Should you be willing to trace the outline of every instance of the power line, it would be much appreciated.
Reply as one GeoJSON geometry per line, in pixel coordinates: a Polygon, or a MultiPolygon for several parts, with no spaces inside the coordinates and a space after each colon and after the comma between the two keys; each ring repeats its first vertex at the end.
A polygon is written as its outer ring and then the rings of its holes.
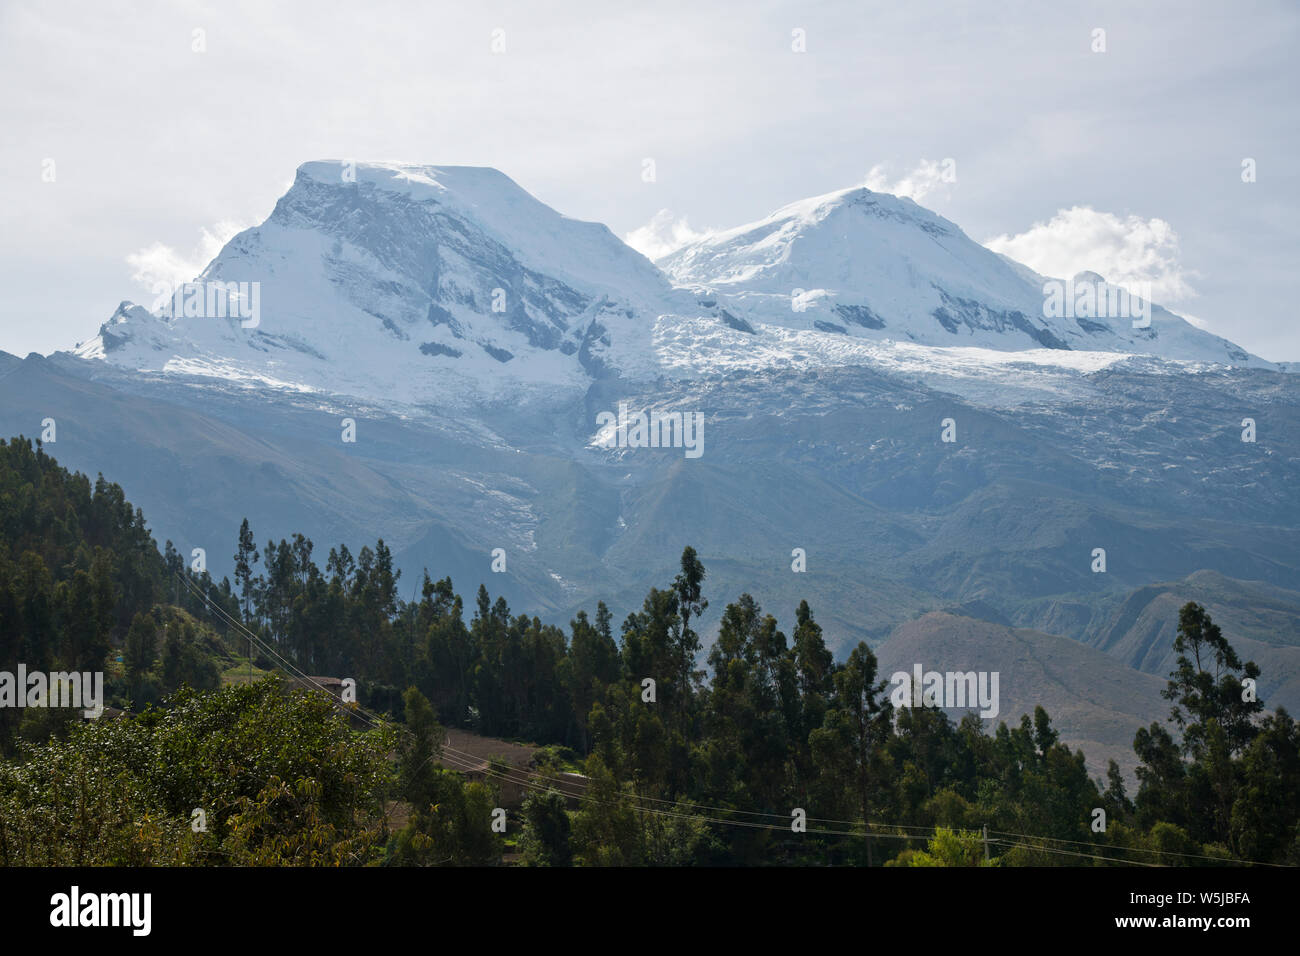
{"type": "MultiPolygon", "coordinates": [[[[620,792],[616,802],[628,804],[630,808],[643,813],[731,826],[782,832],[790,832],[790,826],[743,821],[728,820],[695,813],[684,813],[642,806],[636,802],[634,795],[620,792]]],[[[453,756],[448,759],[455,767],[481,773],[538,792],[554,791],[566,796],[600,805],[609,805],[612,801],[600,800],[587,794],[566,793],[553,786],[548,786],[546,782],[539,783],[527,778],[520,780],[501,772],[483,768],[477,763],[467,764],[463,758],[453,756]]],[[[800,832],[834,836],[864,837],[869,836],[887,839],[918,840],[930,839],[931,835],[849,831],[820,828],[811,828],[800,832]]]]}
{"type": "Polygon", "coordinates": [[[1109,844],[1101,845],[1089,842],[1025,834],[1021,834],[990,830],[990,833],[1005,836],[1078,846],[1085,846],[1122,852],[1141,853],[1209,861],[1224,864],[1233,864],[1288,868],[1287,865],[1235,858],[1229,859],[1203,854],[1192,854],[1156,849],[1109,844]]]}
{"type": "MultiPolygon", "coordinates": [[[[204,598],[205,604],[230,626],[241,632],[253,643],[274,659],[280,661],[285,670],[292,671],[293,675],[333,697],[332,693],[327,688],[298,668],[279,653],[243,624],[229,615],[224,609],[212,602],[197,586],[182,575],[182,578],[192,593],[204,598]]],[[[388,723],[381,717],[363,709],[359,705],[354,709],[348,707],[349,713],[356,713],[375,727],[381,727],[388,723]]]]}
{"type": "MultiPolygon", "coordinates": [[[[694,813],[683,813],[642,806],[638,800],[678,807],[690,807],[713,812],[783,820],[782,814],[695,804],[642,795],[632,796],[623,793],[622,798],[638,811],[680,818],[686,817],[726,825],[784,831],[788,826],[722,819],[694,813]]],[[[876,837],[899,839],[931,839],[940,828],[911,825],[874,824],[869,822],[805,817],[810,822],[866,828],[866,832],[850,832],[815,827],[804,832],[826,835],[876,837]],[[878,833],[876,826],[892,829],[921,831],[924,835],[878,833]]],[[[444,743],[438,751],[459,756],[459,769],[485,773],[514,784],[544,791],[553,791],[581,800],[588,799],[586,795],[564,792],[555,785],[554,778],[519,767],[511,767],[508,771],[526,775],[523,781],[493,771],[489,760],[485,769],[478,766],[479,758],[444,743]],[[540,786],[534,780],[545,781],[540,786]]],[[[1253,865],[1285,868],[1284,864],[1238,859],[1227,860],[1207,855],[1112,845],[1099,846],[1089,842],[990,830],[994,834],[1022,839],[1091,847],[1123,853],[1143,853],[1240,865],[1253,865]]],[[[333,697],[328,689],[292,664],[241,622],[232,617],[183,573],[176,572],[192,593],[202,598],[206,606],[276,660],[302,680],[333,697]]],[[[1002,845],[1128,865],[1149,866],[1161,865],[1129,859],[1103,856],[1005,840],[992,840],[1002,845]]],[[[381,728],[391,722],[356,705],[347,712],[357,714],[374,728],[381,728]]],[[[417,770],[441,755],[436,751],[417,770]]]]}
{"type": "MultiPolygon", "coordinates": [[[[639,801],[676,806],[692,809],[711,810],[715,813],[736,813],[751,817],[765,817],[775,819],[788,819],[788,814],[762,812],[762,810],[744,810],[722,806],[711,806],[679,800],[668,800],[638,794],[633,797],[639,801]]],[[[866,827],[868,831],[858,835],[867,836],[876,836],[875,827],[880,826],[892,830],[920,830],[929,837],[936,833],[936,827],[913,826],[889,823],[872,823],[855,819],[831,819],[824,817],[806,817],[807,821],[817,823],[838,823],[843,826],[866,827]]],[[[549,782],[554,778],[523,767],[510,767],[516,773],[525,774],[530,778],[549,782]]],[[[443,743],[442,748],[469,760],[478,760],[472,754],[443,743]]],[[[643,808],[637,807],[651,812],[654,808],[643,808]]],[[[566,796],[577,796],[575,792],[566,796]]],[[[783,831],[784,826],[775,828],[783,831]]],[[[518,779],[511,783],[520,783],[518,779]]]]}
{"type": "MultiPolygon", "coordinates": [[[[723,825],[782,832],[790,832],[790,827],[745,821],[726,820],[699,814],[682,813],[640,806],[636,804],[631,795],[621,794],[618,802],[627,803],[633,809],[643,813],[723,825]]],[[[490,769],[485,770],[475,764],[463,768],[488,775],[538,792],[559,791],[554,788],[527,780],[519,780],[490,769]]],[[[862,837],[869,835],[863,833],[814,828],[801,831],[820,835],[862,837]]],[[[930,838],[922,835],[874,833],[870,836],[892,839],[915,840],[930,838]]],[[[587,794],[567,794],[577,799],[608,806],[612,802],[600,800],[587,794]]],[[[460,764],[460,759],[452,757],[453,766],[460,764]]]]}
{"type": "Polygon", "coordinates": [[[994,839],[990,841],[1008,847],[1015,847],[1052,853],[1074,857],[1086,858],[1125,865],[1149,867],[1156,867],[1160,864],[1121,859],[1077,852],[1050,848],[1041,846],[1032,846],[1025,844],[1011,841],[994,839]]]}
{"type": "MultiPolygon", "coordinates": [[[[691,807],[721,813],[730,813],[784,820],[789,815],[697,804],[687,801],[675,801],[638,794],[635,799],[677,807],[691,807]]],[[[932,836],[937,828],[911,825],[876,824],[859,820],[841,820],[826,818],[806,817],[809,822],[836,824],[847,826],[872,828],[876,826],[882,826],[894,829],[923,831],[932,836]]],[[[537,779],[546,780],[553,779],[546,775],[519,767],[514,767],[516,772],[530,775],[537,779]]],[[[454,749],[444,743],[443,750],[449,750],[464,757],[474,759],[474,755],[454,749]]]]}

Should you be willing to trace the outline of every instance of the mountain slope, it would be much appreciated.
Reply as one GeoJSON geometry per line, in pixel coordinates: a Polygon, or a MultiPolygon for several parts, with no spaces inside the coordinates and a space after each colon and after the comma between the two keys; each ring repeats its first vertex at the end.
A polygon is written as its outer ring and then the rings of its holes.
{"type": "Polygon", "coordinates": [[[606,227],[562,217],[494,169],[310,162],[300,167],[294,184],[265,222],[234,237],[197,280],[206,292],[220,283],[256,283],[239,303],[260,313],[254,321],[216,314],[224,299],[201,310],[182,299],[160,301],[152,311],[124,302],[96,337],[79,348],[76,354],[134,369],[412,403],[456,401],[466,397],[502,401],[521,388],[573,388],[640,360],[649,352],[648,334],[656,316],[675,301],[689,304],[648,261],[616,239],[606,227]]]}
{"type": "MultiPolygon", "coordinates": [[[[899,627],[878,653],[881,677],[888,680],[893,672],[911,673],[918,662],[926,671],[999,672],[1000,714],[985,727],[1004,721],[1013,727],[1024,713],[1032,716],[1035,705],[1045,707],[1064,743],[1084,750],[1091,776],[1104,778],[1107,762],[1114,758],[1131,781],[1137,762],[1131,746],[1137,729],[1164,719],[1169,705],[1159,696],[1165,681],[1133,670],[1110,657],[1070,639],[1031,630],[1015,629],[972,618],[934,612],[899,627]]],[[[958,720],[964,711],[953,711],[949,715],[958,720]]]]}
{"type": "MultiPolygon", "coordinates": [[[[1155,354],[1166,358],[1269,367],[1230,342],[1202,331],[1157,305],[1151,311],[1149,328],[1134,328],[1133,315],[1106,314],[1107,304],[1136,311],[1141,303],[1125,302],[1095,273],[1076,277],[1070,291],[1094,290],[1097,307],[1049,317],[1044,288],[1047,279],[969,239],[956,225],[909,200],[859,187],[795,202],[756,222],[702,237],[657,261],[675,282],[722,295],[746,321],[874,339],[889,339],[935,346],[973,346],[1001,350],[1048,349],[1155,354]]],[[[1079,295],[1067,294],[1073,311],[1079,295]]]]}
{"type": "MultiPolygon", "coordinates": [[[[260,542],[302,532],[324,547],[386,540],[410,588],[425,567],[471,594],[481,582],[519,611],[559,624],[603,597],[619,619],[673,573],[683,545],[695,546],[708,571],[706,634],[728,602],[747,590],[786,627],[800,599],[808,598],[838,656],[862,639],[886,648],[900,625],[944,607],[1060,636],[1121,666],[1163,680],[1178,602],[1226,592],[1242,577],[1281,590],[1300,580],[1300,396],[1293,376],[1268,368],[1233,367],[1232,347],[1157,311],[1152,339],[1120,322],[1098,329],[1044,318],[1037,278],[911,202],[854,189],[787,208],[764,224],[709,238],[664,261],[677,283],[598,226],[565,219],[492,170],[381,166],[307,163],[265,224],[236,236],[204,273],[204,282],[259,282],[259,323],[122,305],[91,344],[49,359],[0,357],[0,433],[35,435],[46,416],[59,421],[57,456],[73,468],[111,473],[180,548],[205,547],[214,575],[229,574],[238,520],[247,515],[260,542]],[[704,455],[689,459],[676,447],[608,447],[596,441],[601,417],[624,404],[633,412],[673,409],[700,416],[704,455]],[[790,287],[809,289],[804,313],[790,310],[790,287]],[[1156,601],[1133,595],[1186,578],[1156,601]],[[490,571],[494,549],[506,551],[507,571],[490,571]],[[1106,573],[1092,569],[1095,548],[1107,550],[1106,573]],[[356,422],[356,442],[342,440],[342,419],[356,422]],[[792,569],[793,549],[805,550],[806,571],[792,569]],[[1242,441],[1243,419],[1255,421],[1255,441],[1242,441]]],[[[1258,651],[1270,704],[1294,700],[1292,647],[1258,651]]],[[[1300,605],[1270,598],[1267,617],[1239,620],[1251,640],[1300,627],[1300,605]]],[[[1086,726],[1078,739],[1116,740],[1086,726]]]]}
{"type": "Polygon", "coordinates": [[[1025,387],[1021,366],[1091,372],[1142,354],[1168,360],[1268,367],[1264,362],[1153,305],[1150,328],[1134,329],[1129,317],[1046,318],[1042,277],[970,240],[955,225],[910,201],[858,188],[797,202],[758,222],[699,240],[653,265],[600,225],[572,220],[544,205],[494,168],[307,162],[265,222],[234,237],[191,286],[142,306],[124,301],[76,356],[172,381],[270,390],[285,396],[350,397],[404,415],[572,396],[601,381],[705,380],[740,373],[869,365],[922,377],[940,375],[1002,395],[1025,387]]]}
{"type": "Polygon", "coordinates": [[[1174,669],[1177,655],[1173,649],[1179,607],[1191,600],[1204,605],[1243,660],[1253,660],[1261,666],[1259,692],[1268,707],[1283,706],[1292,711],[1300,707],[1300,592],[1260,581],[1237,580],[1211,570],[1201,570],[1180,581],[1148,586],[1130,593],[1106,620],[1089,629],[1084,640],[1130,667],[1163,677],[1174,669]]]}

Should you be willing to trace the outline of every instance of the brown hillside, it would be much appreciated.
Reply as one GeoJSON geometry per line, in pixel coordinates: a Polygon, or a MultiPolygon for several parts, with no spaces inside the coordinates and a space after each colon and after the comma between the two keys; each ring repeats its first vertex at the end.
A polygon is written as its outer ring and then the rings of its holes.
{"type": "MultiPolygon", "coordinates": [[[[910,671],[918,661],[928,671],[999,671],[1000,711],[996,719],[983,721],[989,732],[1000,722],[1018,724],[1021,714],[1031,714],[1037,704],[1046,708],[1064,743],[1084,750],[1091,776],[1103,778],[1108,760],[1115,759],[1132,782],[1137,762],[1131,747],[1136,729],[1166,717],[1169,704],[1159,696],[1166,681],[1133,669],[1102,652],[1067,638],[933,611],[916,620],[900,625],[877,651],[882,678],[888,680],[895,671],[910,671]]],[[[950,716],[959,720],[963,711],[950,711],[950,716]]]]}

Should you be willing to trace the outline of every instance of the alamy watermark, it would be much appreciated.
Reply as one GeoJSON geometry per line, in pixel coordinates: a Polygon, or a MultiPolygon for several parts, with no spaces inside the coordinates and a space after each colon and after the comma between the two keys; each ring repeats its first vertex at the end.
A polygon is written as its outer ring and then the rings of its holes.
{"type": "Polygon", "coordinates": [[[1137,290],[1132,293],[1126,288],[1099,280],[1049,279],[1043,283],[1043,315],[1047,318],[1074,318],[1131,319],[1133,329],[1149,328],[1151,324],[1151,282],[1129,283],[1137,290]]]}
{"type": "Polygon", "coordinates": [[[594,443],[606,448],[684,448],[686,458],[700,458],[704,449],[703,431],[704,417],[702,412],[663,412],[655,410],[629,415],[627,403],[619,402],[617,414],[607,411],[596,414],[596,425],[600,429],[594,443]]]}
{"type": "Polygon", "coordinates": [[[160,282],[153,286],[154,299],[151,310],[157,314],[164,314],[174,318],[238,318],[242,328],[257,328],[260,324],[261,283],[257,281],[203,281],[182,283],[174,288],[170,283],[160,282]]]}
{"type": "Polygon", "coordinates": [[[950,672],[924,671],[923,664],[915,663],[912,673],[896,671],[889,680],[895,686],[890,695],[891,702],[896,708],[914,707],[930,707],[948,709],[978,708],[981,718],[997,718],[999,711],[999,692],[1000,672],[971,671],[965,672],[950,672]]]}
{"type": "Polygon", "coordinates": [[[25,708],[68,707],[81,708],[86,718],[98,718],[104,713],[103,672],[58,672],[28,671],[26,665],[19,663],[16,672],[0,671],[0,708],[25,708]]]}
{"type": "Polygon", "coordinates": [[[98,893],[80,891],[79,885],[72,885],[68,893],[57,893],[51,896],[50,926],[58,928],[97,927],[116,927],[129,928],[136,937],[148,936],[151,931],[152,894],[148,892],[98,893]]]}

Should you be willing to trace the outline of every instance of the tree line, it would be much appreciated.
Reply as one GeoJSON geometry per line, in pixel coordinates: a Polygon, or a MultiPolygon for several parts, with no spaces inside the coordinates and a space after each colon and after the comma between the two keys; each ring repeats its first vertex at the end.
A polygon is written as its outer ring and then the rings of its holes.
{"type": "MultiPolygon", "coordinates": [[[[1189,603],[1180,614],[1168,720],[1138,731],[1138,785],[1131,797],[1113,761],[1104,781],[1089,778],[1082,752],[1065,746],[1044,709],[988,732],[973,713],[955,722],[938,708],[893,708],[874,654],[864,642],[835,662],[811,607],[801,601],[788,632],[747,593],[726,606],[707,656],[697,627],[707,606],[705,566],[693,548],[684,548],[677,573],[617,625],[607,605],[576,614],[566,629],[518,614],[480,585],[469,612],[450,580],[424,574],[414,601],[401,600],[391,553],[382,540],[356,554],[338,545],[319,569],[311,541],[300,535],[258,549],[246,519],[237,533],[234,584],[191,569],[169,542],[160,554],[141,516],[114,485],[66,473],[39,447],[22,440],[0,444],[0,638],[5,660],[110,666],[117,695],[137,716],[88,728],[0,711],[0,740],[9,756],[0,775],[0,860],[33,861],[41,835],[62,846],[57,814],[37,819],[42,796],[57,803],[59,773],[104,774],[102,816],[145,807],[171,827],[150,852],[153,860],[280,862],[495,863],[507,849],[524,863],[654,865],[808,863],[919,865],[983,859],[973,835],[986,827],[1005,836],[990,861],[999,865],[1090,862],[1055,851],[1066,846],[1104,860],[1171,863],[1300,862],[1300,732],[1282,708],[1267,713],[1256,692],[1259,669],[1238,657],[1203,607],[1189,603]],[[218,690],[219,674],[246,645],[242,627],[304,672],[357,678],[363,706],[393,719],[378,730],[358,731],[329,706],[312,712],[272,681],[218,690]],[[471,784],[442,750],[444,726],[544,745],[530,779],[533,791],[502,836],[489,826],[499,775],[471,784]],[[300,762],[247,768],[240,788],[213,799],[218,767],[234,766],[266,738],[253,714],[270,712],[266,733],[283,733],[288,720],[310,725],[300,762]],[[587,775],[587,796],[575,808],[547,784],[564,767],[587,775]],[[217,739],[198,764],[167,743],[167,733],[217,739]],[[829,824],[798,835],[788,825],[796,808],[829,824]],[[181,786],[166,789],[163,767],[190,761],[181,786]],[[210,804],[209,830],[192,831],[188,815],[210,804]],[[358,760],[346,786],[328,762],[358,760]],[[929,843],[899,838],[914,833],[934,834],[929,843]]],[[[112,861],[140,858],[128,834],[104,842],[122,849],[112,861]]]]}

